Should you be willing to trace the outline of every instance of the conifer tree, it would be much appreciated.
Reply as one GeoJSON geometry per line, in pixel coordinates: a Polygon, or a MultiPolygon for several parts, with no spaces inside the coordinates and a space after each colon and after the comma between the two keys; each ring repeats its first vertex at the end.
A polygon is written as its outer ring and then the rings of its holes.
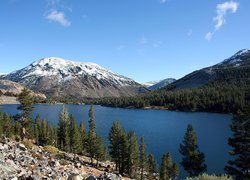
{"type": "Polygon", "coordinates": [[[128,142],[128,161],[127,168],[129,177],[134,178],[132,179],[137,179],[137,170],[139,166],[139,148],[137,140],[135,133],[135,132],[132,131],[128,133],[128,138],[127,136],[128,142]]]}
{"type": "Polygon", "coordinates": [[[249,112],[250,106],[246,107],[243,111],[238,113],[233,119],[231,126],[230,126],[233,133],[233,137],[228,138],[228,143],[233,149],[234,150],[230,151],[230,155],[234,157],[234,160],[230,160],[225,168],[226,173],[230,175],[235,179],[250,179],[250,110],[249,112]]]}
{"type": "Polygon", "coordinates": [[[63,106],[59,115],[58,130],[57,134],[58,140],[58,146],[61,150],[68,151],[69,151],[69,118],[67,109],[63,106]]]}
{"type": "Polygon", "coordinates": [[[125,131],[121,126],[121,124],[117,121],[115,121],[110,131],[109,136],[110,145],[109,146],[110,151],[110,155],[113,161],[115,162],[116,166],[116,171],[119,171],[120,174],[123,174],[127,163],[126,160],[127,162],[127,139],[125,131]]]}
{"type": "Polygon", "coordinates": [[[3,130],[4,131],[2,131],[5,136],[8,137],[12,137],[10,136],[14,134],[14,124],[11,117],[9,116],[5,113],[3,113],[2,119],[3,123],[3,127],[2,125],[3,130]]]}
{"type": "Polygon", "coordinates": [[[140,140],[139,153],[140,163],[140,167],[141,173],[140,171],[141,178],[139,179],[143,180],[144,178],[144,171],[146,167],[147,160],[146,145],[144,141],[144,139],[142,136],[140,140]]]}
{"type": "Polygon", "coordinates": [[[179,151],[183,156],[181,164],[183,166],[184,170],[188,172],[191,177],[196,176],[197,176],[200,174],[205,172],[207,168],[204,162],[205,162],[205,157],[204,153],[200,152],[199,147],[198,149],[197,137],[193,128],[192,125],[189,124],[187,128],[187,131],[184,137],[183,144],[180,144],[180,147],[179,151]]]}
{"type": "Polygon", "coordinates": [[[33,124],[34,128],[33,126],[34,130],[34,137],[36,141],[37,144],[40,144],[39,138],[40,132],[40,117],[38,114],[35,119],[34,126],[33,124]]]}
{"type": "Polygon", "coordinates": [[[89,130],[88,134],[87,143],[86,149],[88,154],[91,159],[91,163],[93,166],[93,158],[95,157],[96,151],[95,146],[96,148],[96,134],[95,130],[96,126],[94,116],[94,112],[93,105],[91,105],[89,111],[89,130]]]}
{"type": "Polygon", "coordinates": [[[73,153],[74,153],[74,157],[75,159],[75,154],[78,153],[81,145],[79,133],[78,128],[74,117],[71,113],[70,115],[70,124],[69,131],[70,147],[70,152],[73,153]]]}
{"type": "Polygon", "coordinates": [[[149,154],[148,157],[147,166],[147,170],[148,174],[147,179],[152,180],[156,179],[155,178],[154,174],[157,172],[157,164],[152,154],[149,154]]]}
{"type": "Polygon", "coordinates": [[[83,120],[80,124],[79,129],[80,142],[81,144],[80,149],[83,154],[86,149],[85,146],[87,137],[86,136],[86,130],[83,120]]]}
{"type": "Polygon", "coordinates": [[[32,122],[30,116],[33,110],[33,101],[31,96],[30,95],[30,91],[28,89],[24,88],[21,93],[20,93],[18,97],[18,102],[19,100],[20,104],[18,107],[18,110],[21,110],[21,117],[17,117],[18,119],[16,120],[20,121],[22,127],[21,134],[21,138],[27,138],[32,136],[31,125],[32,122]]]}
{"type": "Polygon", "coordinates": [[[162,160],[160,168],[160,178],[159,176],[160,180],[166,180],[167,178],[167,169],[166,160],[166,156],[165,153],[162,157],[162,160]]]}
{"type": "Polygon", "coordinates": [[[177,163],[175,162],[174,162],[172,167],[171,176],[173,179],[178,179],[179,173],[179,167],[177,163]]]}
{"type": "Polygon", "coordinates": [[[167,179],[170,179],[172,170],[172,164],[173,166],[172,161],[172,157],[170,153],[171,152],[168,152],[165,157],[166,165],[166,173],[167,179]]]}
{"type": "Polygon", "coordinates": [[[96,138],[96,142],[95,146],[96,144],[96,149],[95,156],[97,161],[96,165],[98,168],[99,164],[99,161],[103,161],[106,160],[107,157],[106,148],[104,144],[103,140],[101,136],[97,136],[96,138]]]}

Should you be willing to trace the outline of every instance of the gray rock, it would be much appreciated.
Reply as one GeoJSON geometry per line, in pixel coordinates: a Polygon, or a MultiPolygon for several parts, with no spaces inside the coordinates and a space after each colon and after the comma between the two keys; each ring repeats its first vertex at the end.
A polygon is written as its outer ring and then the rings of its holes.
{"type": "Polygon", "coordinates": [[[91,175],[87,177],[86,180],[97,180],[97,178],[95,176],[91,175]]]}
{"type": "Polygon", "coordinates": [[[27,149],[24,144],[17,144],[17,146],[20,150],[24,151],[28,150],[27,149]]]}

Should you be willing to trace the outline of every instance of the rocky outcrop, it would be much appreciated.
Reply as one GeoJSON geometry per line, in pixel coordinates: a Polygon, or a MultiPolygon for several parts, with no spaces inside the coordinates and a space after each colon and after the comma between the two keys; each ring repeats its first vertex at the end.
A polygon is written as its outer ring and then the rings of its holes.
{"type": "Polygon", "coordinates": [[[81,180],[85,179],[94,180],[98,179],[109,180],[120,180],[123,178],[119,175],[113,174],[103,170],[110,166],[113,166],[111,162],[102,162],[99,169],[94,168],[88,165],[89,163],[87,157],[83,157],[77,156],[75,161],[73,160],[74,156],[71,154],[61,152],[64,156],[64,158],[59,158],[54,154],[45,151],[43,147],[37,146],[27,147],[23,144],[9,139],[5,139],[0,141],[0,179],[32,179],[36,180],[41,179],[56,179],[81,180]]]}

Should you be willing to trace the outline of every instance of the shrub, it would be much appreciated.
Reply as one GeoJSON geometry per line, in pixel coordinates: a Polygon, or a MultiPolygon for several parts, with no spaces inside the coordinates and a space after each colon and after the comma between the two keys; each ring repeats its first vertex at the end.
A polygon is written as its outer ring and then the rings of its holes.
{"type": "Polygon", "coordinates": [[[45,149],[43,150],[50,153],[54,155],[58,154],[59,151],[58,148],[57,148],[53,146],[50,145],[46,146],[42,149],[45,149]]]}
{"type": "Polygon", "coordinates": [[[22,142],[28,150],[31,150],[33,147],[34,146],[32,142],[28,140],[24,139],[26,140],[22,140],[24,141],[22,142]]]}

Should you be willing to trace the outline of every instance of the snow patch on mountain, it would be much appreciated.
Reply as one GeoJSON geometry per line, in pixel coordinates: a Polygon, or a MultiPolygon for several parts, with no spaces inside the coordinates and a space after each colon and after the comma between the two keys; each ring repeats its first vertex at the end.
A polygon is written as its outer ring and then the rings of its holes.
{"type": "Polygon", "coordinates": [[[49,77],[53,76],[57,77],[60,81],[68,81],[74,78],[77,78],[82,77],[86,75],[94,77],[99,80],[103,80],[112,81],[114,84],[122,86],[131,85],[131,83],[135,83],[132,79],[119,75],[113,72],[102,67],[97,64],[89,62],[75,62],[70,60],[66,60],[61,58],[55,57],[51,57],[47,58],[44,58],[34,62],[28,66],[18,71],[13,72],[8,75],[9,76],[18,76],[17,78],[21,79],[25,79],[25,81],[30,81],[28,82],[35,81],[39,77],[49,77]]]}

